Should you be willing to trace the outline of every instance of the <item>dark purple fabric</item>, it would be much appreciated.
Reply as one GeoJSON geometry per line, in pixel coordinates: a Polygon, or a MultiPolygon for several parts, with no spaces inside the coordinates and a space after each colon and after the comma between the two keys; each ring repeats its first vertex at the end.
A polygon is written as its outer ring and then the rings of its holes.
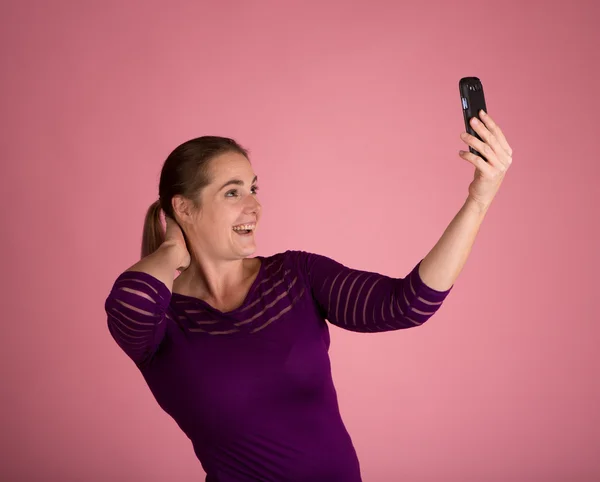
{"type": "Polygon", "coordinates": [[[380,332],[419,326],[435,313],[451,290],[440,292],[427,287],[418,275],[418,265],[404,278],[393,278],[378,274],[350,269],[327,257],[300,251],[288,251],[268,257],[261,257],[261,268],[242,306],[225,314],[201,300],[170,292],[164,284],[148,274],[137,272],[124,272],[117,279],[105,303],[110,333],[120,347],[137,365],[160,406],[171,416],[190,439],[210,482],[275,481],[296,481],[361,482],[360,467],[353,444],[341,418],[328,355],[330,341],[327,321],[348,330],[363,332],[380,332]]]}

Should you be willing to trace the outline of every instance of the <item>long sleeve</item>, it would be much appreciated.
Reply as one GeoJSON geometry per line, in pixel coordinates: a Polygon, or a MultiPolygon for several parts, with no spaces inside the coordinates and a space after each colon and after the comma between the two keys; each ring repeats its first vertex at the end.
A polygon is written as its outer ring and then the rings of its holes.
{"type": "Polygon", "coordinates": [[[376,273],[351,269],[325,256],[300,251],[296,251],[295,255],[311,289],[313,297],[323,316],[332,324],[351,331],[362,332],[382,332],[420,326],[432,316],[440,307],[452,288],[442,292],[428,287],[421,279],[418,272],[420,261],[405,278],[393,278],[376,273]]]}
{"type": "Polygon", "coordinates": [[[169,289],[160,281],[148,274],[142,272],[126,271],[117,278],[105,303],[109,331],[116,342],[131,359],[139,366],[148,362],[159,346],[165,334],[167,311],[171,296],[169,289]]]}

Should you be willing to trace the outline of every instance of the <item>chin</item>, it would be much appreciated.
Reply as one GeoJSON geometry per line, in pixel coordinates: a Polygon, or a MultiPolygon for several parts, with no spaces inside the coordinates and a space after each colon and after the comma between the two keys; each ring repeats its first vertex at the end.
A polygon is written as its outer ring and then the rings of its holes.
{"type": "Polygon", "coordinates": [[[233,254],[237,259],[253,256],[257,249],[256,237],[255,232],[249,235],[245,235],[241,236],[232,232],[228,240],[229,244],[230,254],[233,254]]]}
{"type": "Polygon", "coordinates": [[[241,249],[242,256],[245,257],[249,257],[253,255],[256,251],[256,247],[255,245],[242,250],[241,249]]]}
{"type": "Polygon", "coordinates": [[[256,252],[257,246],[256,248],[256,243],[248,243],[247,245],[243,246],[236,245],[232,246],[232,250],[231,251],[235,254],[236,258],[244,258],[252,256],[256,252]]]}

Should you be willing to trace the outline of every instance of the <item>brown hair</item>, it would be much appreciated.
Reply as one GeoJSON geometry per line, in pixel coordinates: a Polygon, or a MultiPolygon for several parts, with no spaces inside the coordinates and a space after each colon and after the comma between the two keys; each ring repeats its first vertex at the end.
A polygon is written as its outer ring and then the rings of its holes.
{"type": "Polygon", "coordinates": [[[172,204],[172,197],[180,195],[191,200],[196,204],[201,190],[211,182],[209,169],[211,160],[217,156],[227,152],[235,152],[248,157],[248,152],[235,141],[229,138],[214,136],[203,136],[188,141],[175,148],[167,158],[162,167],[159,184],[159,199],[150,205],[147,211],[144,223],[141,252],[142,259],[157,250],[164,241],[165,233],[160,216],[161,212],[175,220],[172,204]]]}

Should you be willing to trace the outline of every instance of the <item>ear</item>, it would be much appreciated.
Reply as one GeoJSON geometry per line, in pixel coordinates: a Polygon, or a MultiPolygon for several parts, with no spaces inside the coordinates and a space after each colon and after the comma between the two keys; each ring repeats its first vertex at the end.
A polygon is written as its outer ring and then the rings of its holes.
{"type": "Polygon", "coordinates": [[[193,209],[194,209],[193,203],[191,200],[180,195],[177,195],[172,198],[172,202],[173,212],[175,215],[178,222],[180,221],[184,223],[192,222],[193,209]]]}

